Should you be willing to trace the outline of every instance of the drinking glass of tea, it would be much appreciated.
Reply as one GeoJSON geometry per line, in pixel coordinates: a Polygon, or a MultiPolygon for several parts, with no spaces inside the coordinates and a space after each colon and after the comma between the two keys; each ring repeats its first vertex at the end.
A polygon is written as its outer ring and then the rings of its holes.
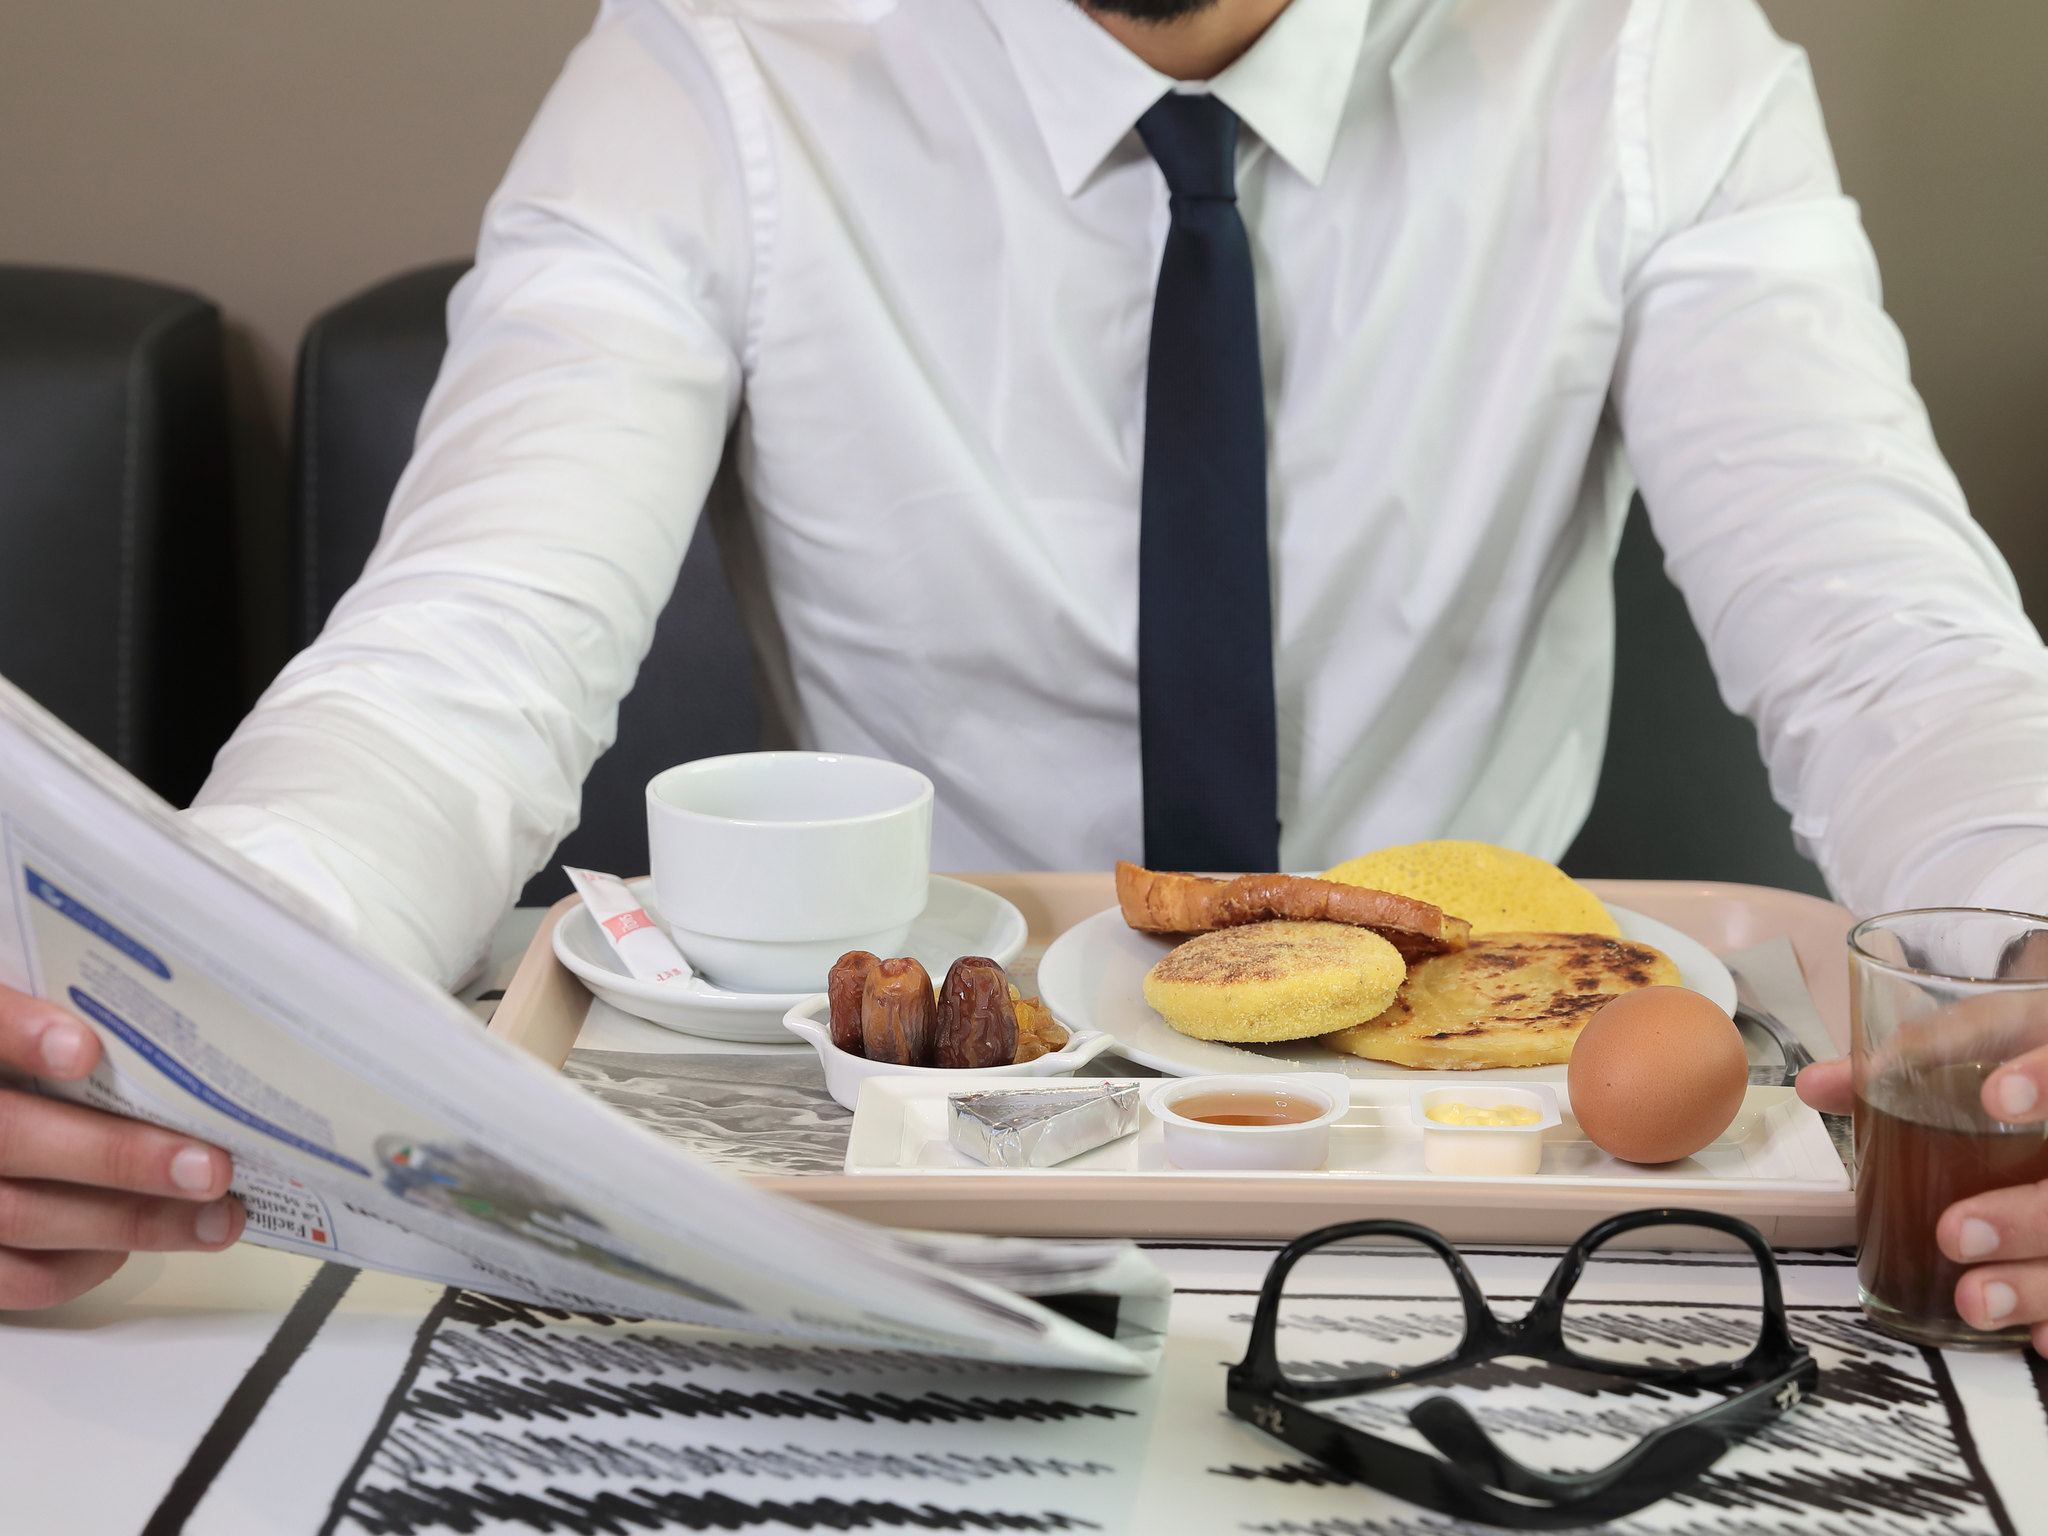
{"type": "Polygon", "coordinates": [[[1920,1345],[1970,1349],[2017,1348],[2029,1341],[2026,1325],[1984,1331],[1964,1323],[1955,1306],[1956,1283],[1966,1268],[1941,1254],[1935,1228],[1946,1207],[1979,1193],[2048,1179],[2048,1122],[2017,1124],[2000,1121],[1983,1102],[1983,1085],[2001,1065],[2048,1042],[2048,917],[1980,909],[1921,909],[1875,916],[1849,934],[1859,1283],[1863,1310],[1877,1328],[1920,1345]]]}

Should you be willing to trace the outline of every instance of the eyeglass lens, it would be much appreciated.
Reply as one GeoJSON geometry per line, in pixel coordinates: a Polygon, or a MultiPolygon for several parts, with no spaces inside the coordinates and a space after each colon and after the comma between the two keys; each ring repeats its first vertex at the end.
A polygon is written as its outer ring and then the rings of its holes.
{"type": "Polygon", "coordinates": [[[1322,1248],[1304,1257],[1286,1277],[1277,1314],[1275,1349],[1283,1376],[1296,1385],[1371,1380],[1433,1364],[1456,1354],[1465,1334],[1465,1318],[1456,1282],[1441,1256],[1425,1244],[1402,1237],[1376,1236],[1359,1243],[1322,1248]]]}
{"type": "Polygon", "coordinates": [[[1685,1369],[1738,1362],[1756,1347],[1763,1332],[1765,1299],[1762,1273],[1755,1255],[1722,1232],[1700,1227],[1674,1225],[1637,1228],[1594,1250],[1563,1308],[1562,1333],[1565,1344],[1581,1357],[1604,1364],[1685,1369]],[[1684,1268],[1685,1296],[1677,1299],[1670,1277],[1679,1273],[1663,1256],[1673,1251],[1714,1253],[1711,1262],[1688,1261],[1684,1268]]]}

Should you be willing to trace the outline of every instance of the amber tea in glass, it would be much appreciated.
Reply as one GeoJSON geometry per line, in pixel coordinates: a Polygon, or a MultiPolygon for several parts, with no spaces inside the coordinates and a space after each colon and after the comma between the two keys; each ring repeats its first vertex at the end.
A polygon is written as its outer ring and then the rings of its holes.
{"type": "Polygon", "coordinates": [[[1931,909],[1873,917],[1850,934],[1854,1055],[1859,1285],[1866,1314],[1882,1330],[1917,1343],[1949,1348],[2007,1348],[2026,1343],[2027,1327],[1980,1331],[1963,1322],[1954,1305],[1955,1286],[1966,1267],[1943,1257],[1935,1242],[1935,1226],[1946,1207],[1975,1193],[2048,1179],[2048,1124],[1999,1122],[1982,1104],[1981,1086],[2002,1063],[2048,1040],[2048,918],[1973,909],[1931,909]]]}

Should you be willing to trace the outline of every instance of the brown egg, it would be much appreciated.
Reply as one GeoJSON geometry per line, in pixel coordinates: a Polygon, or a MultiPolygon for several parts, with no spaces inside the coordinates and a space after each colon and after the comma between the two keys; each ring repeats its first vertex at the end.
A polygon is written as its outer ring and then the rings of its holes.
{"type": "Polygon", "coordinates": [[[1656,986],[1625,993],[1604,1006],[1582,1027],[1567,1066],[1571,1110],[1591,1142],[1617,1158],[1640,1163],[1662,1163],[1690,1156],[1713,1141],[1734,1119],[1747,1088],[1748,1064],[1742,1037],[1730,1017],[1703,995],[1681,987],[1656,986]]]}

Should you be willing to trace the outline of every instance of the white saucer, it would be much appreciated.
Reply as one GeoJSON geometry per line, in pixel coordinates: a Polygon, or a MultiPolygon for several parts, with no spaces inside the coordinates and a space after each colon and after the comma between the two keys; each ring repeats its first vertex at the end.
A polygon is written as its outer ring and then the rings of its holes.
{"type": "MultiPolygon", "coordinates": [[[[1438,1075],[1334,1052],[1313,1038],[1264,1046],[1242,1047],[1194,1039],[1175,1031],[1143,998],[1144,975],[1174,946],[1172,941],[1130,929],[1118,908],[1108,908],[1061,934],[1041,960],[1038,975],[1041,1000],[1070,1030],[1101,1030],[1115,1036],[1122,1056],[1177,1076],[1284,1071],[1342,1072],[1356,1079],[1410,1079],[1438,1075]]],[[[1672,927],[1621,907],[1608,907],[1625,938],[1655,946],[1679,967],[1681,984],[1703,994],[1732,1015],[1737,1001],[1733,978],[1721,961],[1701,944],[1672,927]]],[[[1448,1074],[1464,1079],[1565,1081],[1567,1067],[1561,1065],[1448,1074]]]]}
{"type": "MultiPolygon", "coordinates": [[[[698,976],[680,986],[639,981],[625,974],[585,907],[579,903],[565,914],[553,932],[553,952],[597,997],[625,1012],[681,1033],[731,1042],[799,1045],[783,1026],[784,1014],[816,992],[752,993],[723,989],[698,976]]],[[[926,907],[912,925],[905,947],[936,980],[962,955],[983,955],[1006,966],[1020,954],[1027,940],[1027,921],[1013,904],[992,892],[946,876],[932,875],[926,907]]],[[[651,918],[659,923],[651,877],[627,882],[651,918]]]]}

